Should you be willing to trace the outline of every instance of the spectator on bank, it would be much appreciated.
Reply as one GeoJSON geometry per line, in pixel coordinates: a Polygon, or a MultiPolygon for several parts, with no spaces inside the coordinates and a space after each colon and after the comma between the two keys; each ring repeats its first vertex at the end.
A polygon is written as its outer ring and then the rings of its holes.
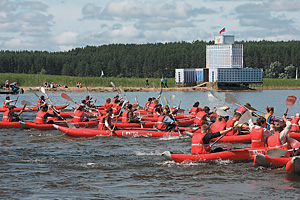
{"type": "Polygon", "coordinates": [[[147,77],[146,80],[145,88],[149,88],[149,81],[147,77]]]}
{"type": "Polygon", "coordinates": [[[168,88],[167,83],[167,77],[165,77],[164,80],[164,85],[167,89],[168,88]]]}
{"type": "Polygon", "coordinates": [[[8,91],[9,90],[10,84],[9,80],[6,80],[5,83],[5,87],[8,91]]]}
{"type": "Polygon", "coordinates": [[[161,81],[161,88],[165,87],[164,86],[164,80],[162,76],[161,81]]]}

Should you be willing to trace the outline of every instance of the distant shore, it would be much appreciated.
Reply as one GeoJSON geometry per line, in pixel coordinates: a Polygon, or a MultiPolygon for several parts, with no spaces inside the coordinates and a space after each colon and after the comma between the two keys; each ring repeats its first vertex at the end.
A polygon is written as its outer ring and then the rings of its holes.
{"type": "MultiPolygon", "coordinates": [[[[163,88],[163,91],[181,91],[185,92],[200,91],[209,91],[213,88],[201,87],[197,87],[193,86],[195,87],[175,87],[163,88]]],[[[45,88],[47,93],[48,92],[87,92],[87,91],[86,87],[79,88],[75,87],[62,88],[60,87],[58,88],[45,88]]],[[[126,93],[127,92],[157,92],[156,88],[133,87],[123,87],[126,93]]],[[[273,87],[263,87],[260,89],[257,90],[300,90],[300,87],[294,87],[280,86],[276,87],[272,86],[273,87]]],[[[89,92],[115,92],[115,91],[113,87],[88,87],[89,92]]],[[[20,87],[23,88],[24,92],[30,92],[29,88],[33,89],[35,91],[40,91],[40,87],[20,87]]],[[[218,90],[221,91],[254,91],[252,90],[218,90]]],[[[159,91],[161,89],[159,88],[158,88],[159,91]]]]}

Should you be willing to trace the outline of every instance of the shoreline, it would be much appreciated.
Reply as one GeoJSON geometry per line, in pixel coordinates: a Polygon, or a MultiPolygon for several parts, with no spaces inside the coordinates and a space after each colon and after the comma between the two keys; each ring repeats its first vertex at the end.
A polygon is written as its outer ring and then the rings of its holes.
{"type": "MultiPolygon", "coordinates": [[[[209,91],[214,88],[192,86],[194,87],[177,87],[163,88],[163,91],[180,91],[184,92],[203,91],[209,91]]],[[[300,88],[300,87],[290,87],[280,86],[276,87],[272,86],[270,87],[263,87],[260,89],[252,89],[244,90],[246,89],[236,90],[231,89],[225,90],[216,90],[219,91],[251,91],[272,90],[299,90],[300,88]]],[[[45,88],[46,92],[87,92],[87,91],[86,87],[79,88],[75,87],[70,87],[66,88],[45,88]]],[[[158,92],[156,88],[132,87],[123,87],[125,92],[158,92]]],[[[88,87],[89,91],[92,92],[115,92],[115,89],[112,87],[88,87]]],[[[40,91],[40,87],[21,87],[19,88],[23,88],[24,92],[30,92],[29,88],[30,88],[35,91],[38,92],[40,91]]],[[[157,89],[160,90],[160,88],[157,89]]]]}

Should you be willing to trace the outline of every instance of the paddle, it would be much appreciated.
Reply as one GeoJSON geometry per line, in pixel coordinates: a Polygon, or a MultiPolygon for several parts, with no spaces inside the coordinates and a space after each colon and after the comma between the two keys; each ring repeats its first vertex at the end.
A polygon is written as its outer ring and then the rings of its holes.
{"type": "Polygon", "coordinates": [[[15,107],[18,100],[20,95],[20,91],[19,90],[17,98],[14,104],[15,107]]]}
{"type": "Polygon", "coordinates": [[[266,114],[267,114],[267,113],[256,109],[248,105],[243,105],[249,110],[251,110],[259,112],[266,114]]]}
{"type": "MultiPolygon", "coordinates": [[[[237,125],[242,124],[249,121],[251,118],[252,117],[250,111],[246,111],[241,117],[237,123],[235,123],[237,124],[233,126],[234,129],[237,125]]],[[[209,146],[211,147],[217,143],[220,139],[224,137],[227,133],[224,134],[218,138],[215,142],[214,142],[209,146]]]]}
{"type": "Polygon", "coordinates": [[[65,93],[62,93],[61,96],[63,98],[76,104],[77,106],[78,104],[78,103],[72,100],[72,98],[65,93]]]}
{"type": "Polygon", "coordinates": [[[288,96],[286,100],[286,103],[287,109],[285,113],[286,116],[290,107],[291,108],[295,103],[297,99],[297,97],[293,96],[288,96]]]}
{"type": "Polygon", "coordinates": [[[28,89],[33,93],[33,94],[39,98],[40,98],[38,94],[31,88],[28,89]]]}
{"type": "Polygon", "coordinates": [[[160,101],[163,107],[163,103],[161,99],[160,98],[163,91],[163,88],[161,88],[160,92],[157,87],[156,83],[154,83],[156,89],[158,93],[158,97],[156,98],[160,99],[160,101]]]}
{"type": "Polygon", "coordinates": [[[280,157],[288,153],[289,152],[291,152],[295,150],[293,149],[288,149],[290,150],[282,149],[270,149],[267,151],[267,155],[271,158],[275,158],[280,157]]]}
{"type": "MultiPolygon", "coordinates": [[[[88,92],[90,98],[89,99],[90,102],[92,102],[91,100],[92,98],[91,94],[87,86],[85,86],[88,92]]],[[[97,99],[93,102],[95,103],[96,103],[97,99]]]]}
{"type": "MultiPolygon", "coordinates": [[[[139,116],[141,116],[139,105],[138,99],[136,95],[135,100],[138,105],[139,116]]],[[[143,128],[142,120],[141,122],[140,120],[141,128],[143,128]]]]}
{"type": "MultiPolygon", "coordinates": [[[[62,117],[54,107],[50,106],[50,109],[54,111],[54,113],[55,113],[65,121],[69,128],[75,128],[77,127],[73,124],[69,123],[66,119],[62,117]]],[[[46,97],[50,102],[53,106],[53,104],[51,100],[46,93],[45,88],[43,87],[41,87],[41,91],[46,97]]]]}
{"type": "MultiPolygon", "coordinates": [[[[209,91],[211,92],[210,93],[217,99],[222,102],[223,105],[227,107],[227,106],[221,98],[218,92],[213,89],[209,91]]],[[[233,113],[231,114],[234,114],[233,111],[229,110],[233,113]]]]}
{"type": "MultiPolygon", "coordinates": [[[[167,100],[166,96],[164,95],[164,99],[166,103],[170,109],[169,101],[167,100]]],[[[180,135],[181,137],[182,135],[177,124],[177,128],[180,135]]],[[[172,112],[170,112],[175,122],[176,121],[176,119],[172,113],[172,112]]],[[[172,97],[173,99],[172,100],[175,98],[175,94],[174,97],[172,97]]],[[[172,95],[171,95],[172,96],[172,95]]]]}
{"type": "Polygon", "coordinates": [[[122,86],[119,86],[119,88],[124,97],[125,97],[126,101],[128,101],[127,97],[124,90],[122,86]]]}
{"type": "MultiPolygon", "coordinates": [[[[119,108],[119,113],[116,117],[116,119],[119,119],[117,118],[121,115],[121,111],[122,109],[125,105],[127,101],[124,101],[120,109],[119,108]]],[[[116,124],[115,124],[111,132],[113,133],[114,130],[116,126],[116,124]]],[[[117,124],[117,120],[116,121],[117,124]]]]}

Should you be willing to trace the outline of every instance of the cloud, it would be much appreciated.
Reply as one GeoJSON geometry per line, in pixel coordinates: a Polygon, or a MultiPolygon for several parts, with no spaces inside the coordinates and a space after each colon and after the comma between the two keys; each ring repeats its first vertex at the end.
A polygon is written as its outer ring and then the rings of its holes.
{"type": "Polygon", "coordinates": [[[84,16],[83,19],[94,18],[99,18],[101,9],[101,7],[99,7],[93,4],[89,3],[90,4],[86,4],[82,9],[82,15],[84,16]]]}
{"type": "Polygon", "coordinates": [[[54,41],[58,44],[62,44],[66,45],[69,44],[76,43],[76,42],[78,39],[78,33],[74,32],[64,32],[60,34],[56,36],[55,35],[54,41]]]}

